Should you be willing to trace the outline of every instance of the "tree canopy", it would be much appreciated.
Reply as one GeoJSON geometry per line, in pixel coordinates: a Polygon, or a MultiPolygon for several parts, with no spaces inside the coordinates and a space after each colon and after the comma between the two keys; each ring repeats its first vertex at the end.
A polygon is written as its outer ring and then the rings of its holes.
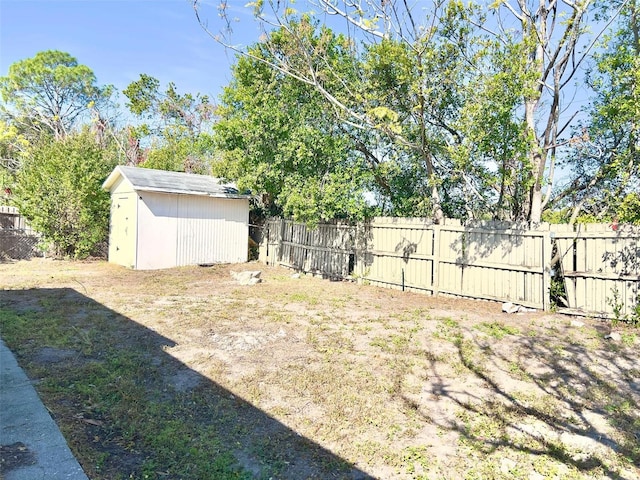
{"type": "MultiPolygon", "coordinates": [[[[255,45],[252,57],[241,58],[233,68],[234,79],[221,96],[220,119],[215,127],[216,145],[224,157],[214,165],[214,173],[237,180],[239,187],[263,193],[263,206],[272,213],[292,215],[297,219],[312,223],[333,218],[364,218],[367,207],[363,192],[372,187],[371,176],[367,170],[364,156],[352,148],[353,142],[343,125],[335,122],[329,106],[320,94],[308,85],[272,69],[263,60],[288,48],[290,38],[285,30],[268,45],[255,45]]],[[[309,41],[332,52],[334,68],[341,68],[339,63],[351,59],[343,53],[344,39],[327,30],[306,29],[309,41]]],[[[302,24],[297,27],[302,30],[308,27],[302,24]]]]}
{"type": "Polygon", "coordinates": [[[592,102],[585,108],[588,118],[579,124],[573,142],[574,149],[570,164],[572,171],[571,183],[558,196],[557,203],[564,205],[568,196],[572,207],[571,218],[616,218],[622,221],[640,223],[640,111],[640,4],[635,0],[624,2],[611,2],[607,7],[616,8],[622,7],[618,27],[604,38],[603,49],[593,56],[594,63],[587,77],[587,83],[595,93],[592,102]]]}
{"type": "MultiPolygon", "coordinates": [[[[258,44],[242,50],[231,41],[233,23],[226,1],[219,4],[216,12],[224,20],[221,32],[208,30],[216,41],[314,90],[335,122],[352,139],[350,150],[360,149],[369,165],[368,174],[387,187],[378,205],[393,205],[390,213],[427,214],[439,220],[443,215],[541,222],[544,208],[555,206],[557,162],[582,161],[574,154],[576,117],[571,110],[572,89],[600,47],[602,37],[628,2],[610,2],[605,9],[593,2],[503,0],[487,5],[441,0],[415,5],[399,2],[350,2],[318,0],[313,11],[297,11],[305,5],[291,2],[255,2],[249,5],[266,34],[258,44]],[[327,47],[327,33],[310,33],[322,17],[344,33],[343,52],[349,59],[335,64],[335,50],[327,47]],[[598,22],[592,25],[589,20],[598,14],[598,22]]],[[[196,12],[201,23],[207,28],[206,6],[195,1],[196,12]]]]}
{"type": "Polygon", "coordinates": [[[155,78],[146,74],[141,74],[139,79],[129,84],[123,93],[128,99],[127,108],[141,120],[140,124],[130,130],[133,138],[147,142],[150,146],[147,157],[139,164],[144,167],[176,171],[185,171],[195,173],[209,173],[211,160],[213,155],[211,129],[216,113],[216,108],[207,95],[186,93],[180,95],[174,83],[169,83],[163,92],[160,87],[160,82],[155,78]]]}
{"type": "Polygon", "coordinates": [[[43,135],[50,135],[57,139],[61,139],[71,133],[76,125],[91,111],[97,111],[108,102],[112,92],[112,86],[101,87],[97,85],[95,75],[89,67],[79,64],[77,60],[68,53],[54,50],[38,52],[34,57],[19,61],[11,65],[7,76],[0,78],[0,94],[2,98],[2,116],[9,120],[30,138],[37,138],[43,135]]]}

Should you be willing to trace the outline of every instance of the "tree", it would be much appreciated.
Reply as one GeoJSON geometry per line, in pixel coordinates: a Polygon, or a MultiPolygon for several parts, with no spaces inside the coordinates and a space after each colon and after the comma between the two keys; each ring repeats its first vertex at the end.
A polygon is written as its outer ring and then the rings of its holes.
{"type": "Polygon", "coordinates": [[[595,220],[608,221],[617,218],[621,221],[637,222],[640,212],[634,213],[640,189],[640,6],[636,0],[607,2],[603,7],[611,9],[622,8],[618,23],[614,31],[604,39],[604,49],[594,56],[594,63],[586,80],[596,94],[586,111],[588,118],[580,124],[573,143],[574,151],[569,163],[573,173],[573,179],[558,196],[558,200],[571,200],[570,222],[586,214],[595,220]]]}
{"type": "Polygon", "coordinates": [[[20,134],[15,126],[9,124],[0,119],[0,199],[4,198],[3,203],[10,201],[13,188],[14,188],[15,176],[21,165],[25,152],[30,143],[20,134]]]}
{"type": "MultiPolygon", "coordinates": [[[[350,137],[356,149],[365,160],[382,208],[401,214],[419,214],[434,215],[438,220],[444,216],[441,192],[449,160],[443,147],[451,139],[451,129],[446,123],[447,117],[438,107],[450,99],[455,78],[446,78],[449,72],[441,74],[441,65],[454,53],[452,49],[440,52],[437,47],[443,44],[433,39],[442,33],[438,29],[416,36],[416,45],[405,46],[392,39],[358,49],[352,39],[342,36],[339,45],[333,42],[332,32],[325,28],[316,33],[316,23],[311,16],[287,14],[285,19],[260,45],[267,55],[257,55],[250,49],[246,54],[256,62],[267,64],[280,73],[316,91],[318,98],[325,102],[324,110],[332,117],[332,122],[350,137]],[[437,80],[431,86],[425,82],[430,77],[444,80],[439,85],[443,88],[433,88],[437,80]],[[398,67],[402,74],[397,76],[393,71],[398,67]]],[[[446,12],[442,15],[454,15],[456,12],[446,12]]]]}
{"type": "MultiPolygon", "coordinates": [[[[264,44],[268,49],[274,34],[286,29],[290,39],[288,48],[263,59],[255,56],[252,51],[236,48],[227,37],[233,23],[227,15],[228,2],[221,2],[217,11],[226,22],[222,34],[209,33],[219,42],[313,88],[332,106],[336,122],[368,134],[367,150],[372,154],[392,147],[402,169],[423,176],[422,190],[435,220],[471,205],[470,216],[490,209],[495,217],[539,222],[552,193],[556,159],[567,146],[565,135],[574,118],[565,114],[566,95],[601,32],[588,33],[587,16],[594,11],[594,2],[504,0],[493,2],[488,11],[480,5],[466,5],[454,0],[435,0],[428,5],[397,2],[319,0],[314,4],[326,18],[342,19],[354,61],[365,59],[371,68],[354,84],[351,72],[333,68],[328,51],[315,45],[296,26],[313,15],[295,12],[293,2],[256,2],[250,4],[265,29],[264,44]],[[484,134],[487,113],[497,112],[492,123],[490,135],[484,134]]],[[[205,17],[197,0],[193,2],[202,25],[205,17]]],[[[612,9],[609,16],[613,18],[618,10],[612,9]]]]}
{"type": "Polygon", "coordinates": [[[96,77],[89,67],[79,64],[75,58],[64,52],[52,50],[37,53],[33,58],[22,60],[11,65],[7,76],[0,78],[0,92],[3,102],[1,113],[26,136],[30,139],[36,139],[42,136],[50,135],[58,141],[71,133],[80,120],[93,111],[96,111],[108,103],[113,90],[111,86],[101,87],[96,84],[96,77]]]}
{"type": "MultiPolygon", "coordinates": [[[[555,172],[555,164],[561,149],[567,145],[561,134],[570,128],[575,115],[567,117],[565,109],[566,94],[585,60],[591,54],[596,41],[603,31],[589,32],[588,15],[595,11],[595,2],[588,0],[580,2],[545,0],[534,2],[526,0],[497,0],[493,6],[498,14],[506,13],[506,17],[514,18],[521,27],[515,31],[521,36],[518,42],[523,48],[523,53],[526,59],[525,71],[535,72],[523,86],[522,97],[528,145],[526,170],[530,173],[529,195],[522,211],[523,217],[534,223],[541,221],[543,211],[551,198],[555,172]]],[[[502,26],[509,23],[500,16],[500,37],[507,39],[512,32],[502,26]]],[[[615,9],[602,20],[607,23],[618,13],[615,9]]]]}
{"type": "Polygon", "coordinates": [[[116,164],[116,155],[113,149],[99,144],[95,135],[86,129],[81,132],[68,135],[59,141],[44,141],[32,147],[17,175],[15,189],[16,203],[33,228],[42,234],[45,241],[60,255],[82,258],[91,255],[100,255],[108,234],[109,220],[109,194],[101,189],[103,182],[116,164]]]}
{"type": "Polygon", "coordinates": [[[208,173],[213,153],[212,148],[213,143],[210,130],[215,118],[216,106],[210,102],[208,96],[199,94],[179,94],[171,82],[163,92],[160,88],[160,81],[146,74],[141,74],[139,80],[131,83],[123,92],[128,99],[127,105],[131,112],[144,122],[131,130],[134,138],[147,139],[151,148],[141,166],[166,170],[208,173]]]}
{"type": "MultiPolygon", "coordinates": [[[[216,145],[223,158],[214,165],[214,173],[237,182],[241,189],[249,189],[264,195],[263,206],[272,213],[291,215],[297,220],[311,223],[336,218],[364,218],[367,208],[363,193],[372,183],[365,169],[363,156],[352,148],[352,140],[341,125],[334,122],[329,106],[321,95],[307,85],[277,71],[255,58],[272,56],[275,48],[286,49],[290,38],[285,30],[273,35],[271,45],[258,44],[252,47],[252,56],[239,58],[233,69],[233,80],[225,89],[221,99],[220,119],[214,128],[216,145]]],[[[315,37],[319,47],[334,50],[334,67],[340,60],[340,45],[343,39],[324,29],[316,37],[313,28],[306,33],[315,37]]]]}

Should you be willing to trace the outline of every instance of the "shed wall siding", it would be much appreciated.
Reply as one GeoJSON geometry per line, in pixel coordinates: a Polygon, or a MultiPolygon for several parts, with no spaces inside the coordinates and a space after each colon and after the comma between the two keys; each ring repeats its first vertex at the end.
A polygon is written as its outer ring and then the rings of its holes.
{"type": "Polygon", "coordinates": [[[132,184],[126,179],[121,177],[113,186],[110,190],[111,195],[117,194],[130,193],[134,193],[135,191],[132,184]]]}
{"type": "Polygon", "coordinates": [[[178,196],[146,192],[138,192],[141,199],[138,203],[138,212],[137,263],[135,269],[153,269],[170,268],[176,266],[177,237],[176,239],[177,224],[178,196]]]}
{"type": "Polygon", "coordinates": [[[139,190],[125,176],[113,178],[108,185],[111,196],[111,218],[109,240],[109,261],[134,269],[149,270],[197,264],[246,262],[248,258],[249,216],[249,198],[221,198],[202,195],[164,193],[139,190]]]}
{"type": "Polygon", "coordinates": [[[218,263],[247,262],[248,220],[248,199],[224,199],[208,197],[190,196],[178,196],[177,227],[177,265],[184,265],[218,263]]]}

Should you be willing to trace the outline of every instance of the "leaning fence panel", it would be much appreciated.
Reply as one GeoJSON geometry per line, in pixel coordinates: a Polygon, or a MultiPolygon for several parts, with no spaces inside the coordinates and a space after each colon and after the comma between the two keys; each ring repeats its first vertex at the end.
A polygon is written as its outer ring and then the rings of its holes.
{"type": "Polygon", "coordinates": [[[578,313],[591,314],[610,317],[623,317],[638,314],[640,287],[640,227],[599,224],[586,225],[578,225],[575,232],[560,232],[555,235],[561,260],[562,272],[568,308],[578,313]]]}

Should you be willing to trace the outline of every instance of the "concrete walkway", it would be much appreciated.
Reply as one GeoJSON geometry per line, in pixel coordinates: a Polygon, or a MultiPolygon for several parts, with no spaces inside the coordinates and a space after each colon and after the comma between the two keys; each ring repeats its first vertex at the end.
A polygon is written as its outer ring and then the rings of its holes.
{"type": "Polygon", "coordinates": [[[58,427],[42,403],[29,379],[19,366],[13,354],[0,338],[0,456],[3,464],[0,468],[0,478],[7,480],[29,480],[52,479],[87,480],[87,477],[70,450],[58,427]]]}

